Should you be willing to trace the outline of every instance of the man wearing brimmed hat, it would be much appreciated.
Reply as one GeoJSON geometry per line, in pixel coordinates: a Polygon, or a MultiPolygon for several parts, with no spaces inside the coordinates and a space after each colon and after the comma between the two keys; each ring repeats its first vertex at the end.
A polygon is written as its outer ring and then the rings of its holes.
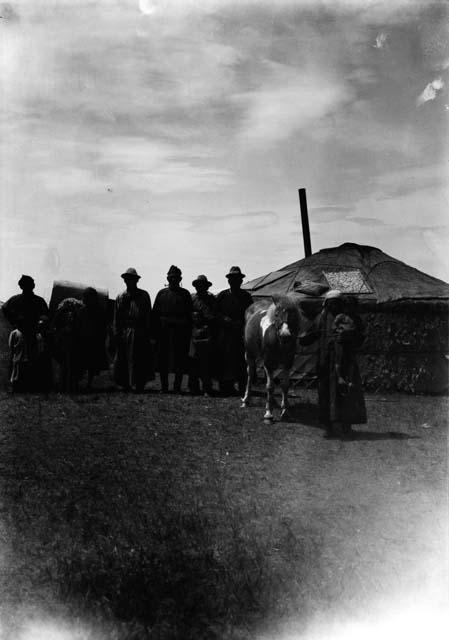
{"type": "Polygon", "coordinates": [[[215,358],[217,325],[216,297],[207,290],[212,284],[205,275],[202,274],[192,281],[192,286],[196,289],[196,293],[192,294],[193,314],[193,325],[190,352],[190,363],[188,387],[192,394],[200,394],[200,378],[202,385],[202,393],[210,395],[212,391],[212,384],[213,362],[215,358]]]}
{"type": "Polygon", "coordinates": [[[151,350],[151,301],[148,292],[137,287],[140,277],[135,268],[128,268],[121,276],[125,282],[126,290],[117,296],[115,303],[113,327],[116,343],[116,354],[114,364],[114,379],[117,384],[127,390],[133,389],[137,392],[142,392],[147,381],[153,378],[153,366],[151,350]]]}
{"type": "Polygon", "coordinates": [[[39,389],[42,372],[39,369],[39,354],[37,334],[40,318],[48,316],[49,312],[47,304],[43,298],[34,294],[35,283],[33,277],[23,274],[17,283],[23,292],[13,296],[1,307],[6,318],[14,328],[9,341],[11,353],[12,367],[11,380],[13,391],[30,391],[39,389]]]}
{"type": "Polygon", "coordinates": [[[244,354],[244,344],[243,340],[246,310],[253,302],[250,292],[240,289],[245,275],[238,266],[232,266],[226,276],[229,283],[229,288],[219,293],[217,297],[217,309],[219,317],[219,333],[218,340],[220,360],[220,370],[219,375],[221,392],[225,395],[232,395],[235,391],[234,384],[238,384],[240,394],[244,393],[246,382],[246,366],[244,354]]]}
{"type": "Polygon", "coordinates": [[[174,373],[173,391],[178,394],[181,390],[183,376],[188,368],[188,357],[191,335],[193,306],[190,293],[180,286],[182,278],[182,271],[176,266],[172,264],[167,273],[168,286],[160,290],[156,297],[154,307],[154,329],[157,342],[157,369],[160,375],[161,385],[161,391],[164,393],[168,392],[168,373],[174,373]]]}

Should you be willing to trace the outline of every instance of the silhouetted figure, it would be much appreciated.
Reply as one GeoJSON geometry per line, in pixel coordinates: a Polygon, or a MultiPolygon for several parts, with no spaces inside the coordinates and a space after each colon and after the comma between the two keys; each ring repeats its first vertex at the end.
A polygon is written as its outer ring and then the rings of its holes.
{"type": "Polygon", "coordinates": [[[11,355],[11,375],[10,379],[13,391],[32,391],[39,390],[39,383],[41,372],[39,368],[38,327],[41,316],[48,316],[48,307],[44,299],[34,294],[35,283],[33,277],[26,275],[22,275],[18,283],[23,293],[12,296],[1,308],[6,318],[14,328],[9,339],[9,344],[11,355]]]}
{"type": "Polygon", "coordinates": [[[349,392],[352,385],[352,381],[354,370],[354,362],[352,350],[352,342],[355,336],[356,327],[354,322],[351,317],[344,313],[339,313],[335,318],[333,327],[334,332],[335,369],[337,377],[337,386],[340,393],[344,395],[349,392]]]}
{"type": "Polygon", "coordinates": [[[253,302],[250,292],[240,289],[245,276],[238,266],[232,266],[227,276],[230,288],[219,293],[217,297],[217,310],[219,318],[219,332],[218,339],[220,372],[219,370],[220,390],[224,395],[233,395],[236,391],[234,385],[238,383],[238,392],[243,396],[246,385],[246,370],[244,342],[245,311],[253,302]]]}
{"type": "Polygon", "coordinates": [[[154,333],[157,343],[157,369],[160,375],[161,385],[161,391],[164,393],[168,392],[168,373],[175,373],[173,391],[178,394],[181,390],[183,375],[188,369],[188,357],[191,337],[193,304],[190,293],[180,286],[182,278],[182,271],[172,264],[167,274],[168,286],[158,292],[154,305],[154,333]]]}
{"type": "Polygon", "coordinates": [[[98,375],[101,371],[107,370],[109,365],[106,353],[107,320],[106,311],[100,304],[98,293],[93,287],[87,287],[83,294],[83,306],[79,312],[79,324],[81,356],[81,366],[83,371],[87,371],[87,389],[91,389],[94,376],[98,375]]]}
{"type": "Polygon", "coordinates": [[[356,313],[357,299],[346,295],[343,299],[343,312],[336,316],[333,323],[334,345],[335,375],[330,374],[330,418],[335,421],[342,430],[343,435],[347,437],[352,434],[352,424],[363,424],[367,422],[367,416],[362,383],[357,360],[357,352],[363,343],[364,337],[361,319],[356,313]]]}
{"type": "Polygon", "coordinates": [[[81,340],[79,321],[79,314],[83,304],[79,299],[69,297],[60,302],[54,315],[51,327],[52,335],[52,349],[53,355],[59,366],[59,387],[62,392],[74,392],[78,391],[78,387],[82,372],[82,363],[81,340]]]}
{"type": "Polygon", "coordinates": [[[199,275],[192,283],[196,290],[196,294],[192,294],[192,302],[194,311],[191,343],[190,350],[190,365],[188,386],[191,393],[196,394],[204,393],[209,395],[213,392],[212,377],[215,372],[214,367],[216,360],[217,316],[217,305],[215,296],[207,291],[212,284],[205,275],[199,275]]]}
{"type": "Polygon", "coordinates": [[[147,381],[153,378],[153,366],[151,348],[151,302],[149,294],[144,290],[136,287],[140,277],[134,268],[128,268],[121,276],[125,283],[127,290],[117,296],[115,304],[113,329],[116,345],[116,354],[114,364],[114,381],[127,391],[133,389],[137,392],[142,392],[147,381]]]}
{"type": "Polygon", "coordinates": [[[356,350],[363,343],[364,337],[360,319],[353,313],[346,313],[344,297],[339,290],[330,290],[325,297],[322,311],[314,324],[306,334],[300,337],[300,344],[307,345],[319,339],[318,366],[318,386],[319,418],[326,431],[326,437],[331,438],[340,436],[350,437],[352,430],[351,424],[362,424],[366,422],[366,412],[361,381],[356,359],[356,350]]]}

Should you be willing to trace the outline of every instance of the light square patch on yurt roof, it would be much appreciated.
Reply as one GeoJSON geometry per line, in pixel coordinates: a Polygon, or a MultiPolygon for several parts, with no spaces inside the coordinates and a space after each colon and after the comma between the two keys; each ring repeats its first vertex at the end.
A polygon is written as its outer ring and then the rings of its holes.
{"type": "Polygon", "coordinates": [[[360,269],[349,269],[351,270],[328,271],[322,271],[331,289],[337,289],[345,293],[357,294],[372,293],[372,289],[368,286],[360,269]]]}

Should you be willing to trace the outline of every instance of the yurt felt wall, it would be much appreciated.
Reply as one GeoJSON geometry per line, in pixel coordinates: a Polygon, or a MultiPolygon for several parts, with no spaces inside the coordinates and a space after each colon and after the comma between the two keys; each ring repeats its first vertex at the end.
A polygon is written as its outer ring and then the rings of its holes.
{"type": "MultiPolygon", "coordinates": [[[[438,305],[419,305],[407,304],[394,308],[358,309],[364,327],[365,341],[357,356],[364,386],[367,390],[378,391],[401,391],[413,393],[446,393],[449,386],[449,372],[447,356],[449,352],[448,337],[449,333],[448,308],[438,305]]],[[[295,381],[313,385],[316,379],[317,344],[306,347],[298,347],[292,376],[295,381]]]]}

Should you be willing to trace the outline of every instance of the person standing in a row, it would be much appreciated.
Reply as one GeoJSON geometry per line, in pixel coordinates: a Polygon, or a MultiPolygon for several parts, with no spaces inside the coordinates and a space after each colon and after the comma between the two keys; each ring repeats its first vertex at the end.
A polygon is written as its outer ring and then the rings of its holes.
{"type": "Polygon", "coordinates": [[[101,306],[97,290],[92,287],[87,287],[83,294],[83,305],[79,312],[79,324],[81,359],[81,367],[83,371],[87,371],[87,390],[91,389],[94,376],[98,375],[102,371],[108,369],[108,361],[106,351],[107,321],[107,314],[106,309],[101,306]]]}
{"type": "Polygon", "coordinates": [[[220,356],[220,391],[225,395],[232,395],[235,391],[234,383],[237,383],[239,393],[244,394],[246,382],[246,370],[244,340],[245,310],[254,302],[249,292],[241,289],[242,282],[245,276],[238,266],[233,266],[226,275],[230,288],[219,293],[217,297],[217,308],[220,326],[218,340],[218,344],[220,356]]]}
{"type": "Polygon", "coordinates": [[[160,375],[162,393],[168,393],[168,373],[174,373],[173,392],[180,393],[183,376],[187,371],[192,324],[192,317],[193,307],[191,295],[188,291],[180,286],[182,278],[182,272],[177,266],[172,265],[167,274],[168,286],[159,291],[155,299],[153,314],[154,328],[153,333],[157,346],[157,369],[160,375]]]}
{"type": "Polygon", "coordinates": [[[48,317],[49,313],[48,306],[44,299],[34,293],[35,283],[33,278],[28,275],[22,275],[18,283],[22,293],[13,296],[1,307],[6,318],[14,328],[10,336],[9,343],[11,354],[11,380],[13,391],[30,391],[39,390],[43,379],[40,369],[41,337],[39,333],[39,322],[44,317],[48,317]]]}
{"type": "Polygon", "coordinates": [[[199,275],[191,284],[196,289],[196,293],[192,294],[193,316],[193,322],[190,352],[189,390],[194,395],[202,394],[212,395],[212,377],[214,373],[214,361],[216,357],[217,313],[216,297],[207,290],[212,284],[205,275],[199,275]],[[200,391],[200,380],[202,387],[200,391]]]}
{"type": "Polygon", "coordinates": [[[148,292],[137,287],[140,277],[134,268],[129,268],[121,276],[126,284],[126,291],[118,295],[115,302],[113,329],[116,345],[116,354],[114,364],[114,381],[126,390],[134,389],[137,393],[143,391],[145,383],[153,377],[151,346],[151,301],[148,292]]]}

